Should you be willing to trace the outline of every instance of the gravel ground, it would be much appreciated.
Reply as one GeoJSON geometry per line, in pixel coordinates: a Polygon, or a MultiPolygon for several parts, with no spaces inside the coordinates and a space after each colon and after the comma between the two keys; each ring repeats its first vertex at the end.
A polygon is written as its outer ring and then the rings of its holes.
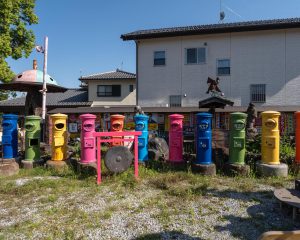
{"type": "Polygon", "coordinates": [[[51,181],[61,181],[58,177],[27,177],[14,180],[15,189],[26,187],[32,181],[50,181],[50,187],[40,191],[36,189],[34,193],[28,192],[23,195],[19,194],[7,197],[1,193],[0,198],[0,239],[146,239],[256,239],[263,232],[269,230],[288,230],[299,229],[299,221],[293,222],[290,215],[279,211],[279,205],[273,196],[273,187],[259,183],[255,184],[249,191],[240,191],[231,187],[226,183],[205,189],[205,193],[187,198],[183,195],[166,194],[166,190],[152,187],[150,183],[145,180],[133,189],[108,185],[100,186],[96,193],[89,188],[81,188],[71,192],[55,194],[51,189],[51,181]]]}

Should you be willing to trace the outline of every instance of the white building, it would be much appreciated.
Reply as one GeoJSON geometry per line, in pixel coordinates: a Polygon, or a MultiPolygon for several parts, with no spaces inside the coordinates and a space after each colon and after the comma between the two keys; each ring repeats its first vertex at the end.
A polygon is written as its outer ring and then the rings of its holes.
{"type": "Polygon", "coordinates": [[[276,109],[289,106],[293,108],[300,105],[300,18],[293,19],[271,20],[194,26],[137,31],[120,36],[124,40],[132,40],[136,41],[137,61],[137,103],[143,107],[197,107],[199,101],[209,97],[206,93],[208,86],[206,82],[208,77],[215,78],[220,77],[220,87],[226,97],[233,101],[235,106],[247,106],[252,100],[260,109],[269,108],[276,109]]]}
{"type": "Polygon", "coordinates": [[[92,102],[91,107],[112,106],[136,106],[136,74],[127,72],[117,69],[116,71],[107,72],[94,74],[80,77],[79,80],[82,81],[83,85],[88,88],[88,101],[92,102]]]}

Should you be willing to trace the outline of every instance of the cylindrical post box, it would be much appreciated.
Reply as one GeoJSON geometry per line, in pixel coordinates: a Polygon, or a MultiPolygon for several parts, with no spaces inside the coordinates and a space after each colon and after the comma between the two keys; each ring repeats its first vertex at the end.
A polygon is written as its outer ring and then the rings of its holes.
{"type": "Polygon", "coordinates": [[[40,160],[40,145],[41,127],[40,122],[41,124],[41,118],[38,116],[27,116],[25,119],[25,131],[26,129],[25,138],[25,160],[27,161],[31,161],[40,160]]]}
{"type": "Polygon", "coordinates": [[[4,159],[8,159],[17,157],[18,151],[18,135],[17,124],[18,116],[13,114],[3,114],[2,117],[3,117],[2,126],[3,130],[2,139],[3,157],[4,159]]]}
{"type": "Polygon", "coordinates": [[[212,125],[211,127],[212,114],[208,113],[199,113],[195,116],[197,116],[196,139],[196,164],[212,164],[212,125]]]}
{"type": "Polygon", "coordinates": [[[280,164],[279,153],[279,142],[280,138],[279,131],[279,119],[280,113],[275,111],[264,111],[266,112],[262,112],[262,133],[261,146],[262,158],[262,162],[266,164],[280,164]]]}
{"type": "Polygon", "coordinates": [[[296,123],[295,134],[296,150],[295,162],[298,164],[300,164],[300,110],[299,112],[295,112],[296,123]]]}
{"type": "Polygon", "coordinates": [[[53,114],[52,116],[51,114],[52,126],[52,145],[51,143],[52,149],[52,156],[51,160],[56,161],[62,161],[66,159],[67,157],[67,118],[68,116],[64,114],[53,114]]]}
{"type": "Polygon", "coordinates": [[[91,163],[96,162],[96,147],[95,138],[93,135],[95,131],[95,122],[96,116],[91,114],[85,114],[78,116],[81,120],[82,124],[81,125],[81,158],[80,162],[83,163],[91,163]]]}
{"type": "Polygon", "coordinates": [[[245,130],[247,114],[239,112],[235,112],[237,113],[231,113],[230,116],[230,130],[229,151],[229,163],[236,164],[245,164],[245,130]]]}
{"type": "Polygon", "coordinates": [[[149,117],[146,115],[140,114],[134,116],[135,126],[135,130],[137,131],[141,131],[142,133],[142,135],[138,136],[138,160],[142,162],[147,161],[148,159],[148,123],[149,117]]]}
{"type": "MultiPolygon", "coordinates": [[[[111,132],[121,132],[123,131],[125,115],[115,114],[110,116],[111,130],[111,132]]],[[[122,141],[115,141],[117,142],[112,142],[111,146],[120,146],[124,145],[122,141]]],[[[122,139],[122,137],[113,137],[113,139],[122,139]]]]}
{"type": "Polygon", "coordinates": [[[170,122],[169,131],[169,161],[173,163],[182,163],[184,162],[183,157],[183,120],[184,116],[179,114],[171,114],[173,115],[169,115],[169,124],[170,122]]]}

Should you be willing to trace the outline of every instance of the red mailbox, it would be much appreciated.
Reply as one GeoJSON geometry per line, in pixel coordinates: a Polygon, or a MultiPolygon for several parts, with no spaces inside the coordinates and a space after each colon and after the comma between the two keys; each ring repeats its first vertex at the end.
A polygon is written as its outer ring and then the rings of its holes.
{"type": "MultiPolygon", "coordinates": [[[[124,127],[124,120],[125,116],[124,115],[114,114],[116,115],[111,115],[110,119],[111,125],[111,132],[122,132],[124,127]]],[[[112,142],[111,145],[114,146],[123,146],[123,142],[122,141],[118,141],[116,142],[112,142]]],[[[119,137],[115,136],[114,139],[118,138],[122,139],[122,137],[119,137]]]]}
{"type": "Polygon", "coordinates": [[[173,115],[169,115],[170,124],[169,133],[169,161],[172,163],[184,163],[183,156],[183,120],[184,116],[179,114],[171,114],[173,115]]]}

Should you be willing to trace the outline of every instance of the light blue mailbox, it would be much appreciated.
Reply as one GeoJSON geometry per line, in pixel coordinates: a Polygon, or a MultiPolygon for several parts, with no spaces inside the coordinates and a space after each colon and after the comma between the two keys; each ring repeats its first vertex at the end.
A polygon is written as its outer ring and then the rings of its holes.
{"type": "Polygon", "coordinates": [[[4,114],[2,115],[3,119],[2,124],[3,132],[2,139],[3,153],[3,157],[4,159],[8,159],[17,157],[18,151],[18,135],[17,124],[18,116],[14,114],[4,114]]]}
{"type": "Polygon", "coordinates": [[[195,116],[197,116],[197,125],[196,130],[197,128],[196,136],[197,134],[196,147],[196,160],[195,164],[212,164],[212,125],[211,127],[212,114],[208,113],[199,113],[195,116]]]}
{"type": "Polygon", "coordinates": [[[142,135],[138,136],[138,160],[142,162],[147,161],[148,159],[148,123],[149,117],[146,115],[139,114],[134,116],[135,124],[135,130],[137,131],[141,131],[142,133],[142,135]]]}

